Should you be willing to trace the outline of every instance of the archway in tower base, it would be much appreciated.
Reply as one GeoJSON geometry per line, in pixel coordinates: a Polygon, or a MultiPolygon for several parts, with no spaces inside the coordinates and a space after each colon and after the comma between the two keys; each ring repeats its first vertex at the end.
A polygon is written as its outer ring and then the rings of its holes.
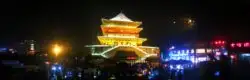
{"type": "Polygon", "coordinates": [[[132,51],[128,51],[120,50],[118,52],[117,50],[113,57],[111,57],[109,58],[118,62],[134,63],[140,58],[136,53],[137,52],[132,51]]]}

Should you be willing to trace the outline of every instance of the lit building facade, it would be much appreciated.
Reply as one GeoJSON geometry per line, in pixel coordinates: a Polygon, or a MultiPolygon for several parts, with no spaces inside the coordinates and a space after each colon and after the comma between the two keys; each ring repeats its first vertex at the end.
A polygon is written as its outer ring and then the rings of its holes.
{"type": "Polygon", "coordinates": [[[191,48],[188,48],[184,49],[173,49],[169,50],[167,54],[169,54],[166,56],[168,57],[163,60],[165,61],[169,61],[174,60],[178,61],[179,60],[189,61],[193,63],[199,63],[197,62],[207,61],[209,59],[207,55],[212,53],[212,49],[210,48],[195,48],[197,49],[191,48]]]}
{"type": "Polygon", "coordinates": [[[250,61],[250,42],[249,40],[245,40],[243,41],[232,41],[228,43],[230,44],[227,44],[227,48],[231,59],[233,61],[250,61]]]}
{"type": "Polygon", "coordinates": [[[165,54],[164,53],[162,59],[164,62],[175,61],[173,62],[178,61],[176,62],[181,61],[185,61],[186,63],[184,64],[189,63],[196,63],[194,64],[201,62],[209,60],[208,54],[212,54],[213,52],[213,48],[209,46],[211,45],[206,42],[198,42],[194,43],[188,43],[183,45],[173,46],[168,49],[167,50],[165,54]]]}
{"type": "Polygon", "coordinates": [[[33,40],[25,40],[15,45],[14,47],[16,50],[18,54],[25,54],[30,55],[34,55],[36,51],[36,47],[35,49],[36,46],[35,43],[37,42],[33,40]]]}
{"type": "Polygon", "coordinates": [[[139,33],[144,29],[139,27],[142,23],[143,22],[133,21],[125,16],[123,13],[119,13],[118,15],[113,18],[109,19],[101,19],[102,22],[101,27],[102,33],[103,35],[97,37],[100,43],[100,45],[88,45],[85,47],[89,47],[91,50],[91,54],[94,56],[101,56],[105,58],[114,58],[119,54],[124,55],[122,56],[118,56],[120,58],[117,58],[126,61],[124,62],[129,62],[131,61],[136,63],[137,62],[143,62],[149,57],[158,57],[159,52],[159,48],[158,47],[142,46],[143,42],[147,40],[146,38],[140,38],[139,33]]]}
{"type": "MultiPolygon", "coordinates": [[[[211,56],[210,58],[209,55],[213,56],[216,60],[220,60],[220,56],[223,55],[227,56],[228,55],[228,51],[226,47],[226,41],[222,40],[214,40],[216,41],[208,42],[198,42],[194,44],[189,44],[183,47],[184,46],[173,47],[175,46],[170,47],[166,52],[167,55],[165,55],[166,57],[161,58],[165,61],[176,60],[182,60],[189,61],[193,63],[198,63],[204,61],[210,60],[211,56]]],[[[232,44],[235,46],[236,46],[236,44],[232,44]]]]}

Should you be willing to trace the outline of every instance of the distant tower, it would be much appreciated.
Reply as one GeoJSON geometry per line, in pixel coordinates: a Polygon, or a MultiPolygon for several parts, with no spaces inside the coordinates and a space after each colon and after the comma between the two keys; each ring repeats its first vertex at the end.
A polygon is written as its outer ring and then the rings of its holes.
{"type": "Polygon", "coordinates": [[[36,49],[35,48],[35,41],[33,40],[25,40],[21,42],[16,46],[17,52],[19,54],[24,54],[31,55],[35,54],[36,49]]]}
{"type": "Polygon", "coordinates": [[[30,40],[29,44],[27,45],[30,45],[29,49],[28,54],[34,55],[36,50],[35,49],[35,41],[34,40],[30,40]]]}
{"type": "MultiPolygon", "coordinates": [[[[148,39],[144,38],[140,38],[139,36],[139,32],[143,29],[138,27],[143,23],[141,22],[133,21],[125,16],[123,13],[119,13],[118,15],[113,18],[109,19],[101,19],[102,21],[101,29],[103,34],[102,36],[97,36],[98,39],[101,45],[87,45],[88,48],[89,46],[92,52],[92,55],[97,56],[101,56],[105,58],[113,58],[119,53],[122,51],[126,51],[129,53],[124,53],[128,55],[126,58],[127,59],[133,59],[132,62],[134,63],[139,62],[143,62],[146,58],[151,57],[158,57],[159,52],[159,48],[157,47],[142,46],[142,43],[148,39]],[[129,56],[130,52],[135,53],[135,55],[130,55],[129,56]]],[[[131,63],[131,60],[124,60],[128,62],[130,61],[131,63]]]]}

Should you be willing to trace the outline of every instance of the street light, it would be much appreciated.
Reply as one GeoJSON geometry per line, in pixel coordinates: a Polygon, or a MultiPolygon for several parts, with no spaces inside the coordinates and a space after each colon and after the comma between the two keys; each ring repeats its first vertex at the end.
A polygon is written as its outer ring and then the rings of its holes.
{"type": "Polygon", "coordinates": [[[58,55],[59,54],[62,52],[62,47],[57,44],[55,44],[53,48],[53,52],[57,57],[58,55]]]}
{"type": "MultiPolygon", "coordinates": [[[[51,78],[55,77],[56,80],[57,80],[57,76],[56,72],[59,70],[60,70],[63,68],[59,65],[58,67],[58,63],[59,59],[58,61],[57,57],[61,52],[62,54],[63,49],[61,45],[57,44],[53,44],[55,45],[52,45],[51,49],[53,49],[51,51],[54,55],[55,53],[55,59],[54,60],[55,62],[51,67],[53,77],[51,78]]],[[[48,71],[48,78],[50,78],[49,75],[51,71],[48,71]]],[[[62,75],[62,74],[60,71],[61,75],[62,75]]],[[[48,70],[50,70],[49,68],[48,70]]]]}
{"type": "Polygon", "coordinates": [[[188,29],[192,29],[194,27],[195,21],[191,18],[184,18],[184,26],[187,26],[188,29]]]}

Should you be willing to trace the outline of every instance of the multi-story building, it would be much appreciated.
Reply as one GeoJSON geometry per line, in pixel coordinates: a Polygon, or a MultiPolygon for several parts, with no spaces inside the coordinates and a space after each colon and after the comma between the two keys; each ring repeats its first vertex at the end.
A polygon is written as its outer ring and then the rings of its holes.
{"type": "Polygon", "coordinates": [[[142,46],[143,42],[147,40],[146,38],[140,38],[139,33],[139,32],[143,30],[143,28],[138,27],[143,23],[138,21],[133,21],[125,16],[123,13],[119,13],[118,15],[113,18],[109,19],[102,19],[102,23],[101,28],[103,35],[101,36],[97,36],[98,39],[100,43],[100,45],[87,45],[91,50],[92,55],[95,56],[101,56],[105,58],[113,59],[117,59],[121,61],[137,63],[138,62],[144,62],[146,58],[151,57],[158,57],[159,52],[159,48],[158,47],[142,46]]]}
{"type": "Polygon", "coordinates": [[[35,47],[35,41],[33,40],[25,40],[19,43],[14,46],[14,50],[15,48],[18,54],[32,54],[30,55],[35,54],[35,50],[36,52],[35,47]]]}
{"type": "Polygon", "coordinates": [[[230,41],[227,46],[228,52],[230,56],[231,59],[237,61],[235,60],[239,60],[250,61],[250,44],[249,40],[246,40],[242,41],[230,41]]]}

